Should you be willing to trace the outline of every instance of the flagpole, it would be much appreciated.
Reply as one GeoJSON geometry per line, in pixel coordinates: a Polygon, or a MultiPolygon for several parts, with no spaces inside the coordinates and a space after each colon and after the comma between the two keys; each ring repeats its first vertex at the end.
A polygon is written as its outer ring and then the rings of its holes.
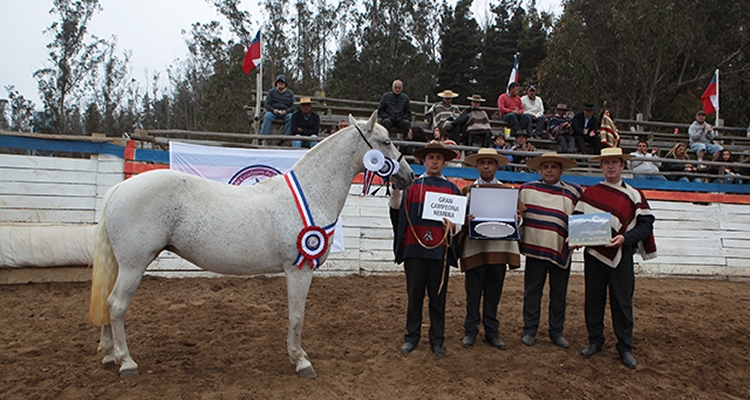
{"type": "Polygon", "coordinates": [[[263,51],[262,44],[263,46],[262,35],[262,30],[260,34],[261,52],[261,56],[260,65],[258,71],[256,75],[256,103],[255,120],[257,121],[260,117],[261,108],[261,104],[263,92],[262,88],[263,84],[263,51]]]}
{"type": "Polygon", "coordinates": [[[719,69],[716,69],[715,73],[716,75],[716,97],[717,101],[715,126],[718,126],[720,117],[719,114],[720,98],[719,93],[720,95],[719,88],[719,69]]]}

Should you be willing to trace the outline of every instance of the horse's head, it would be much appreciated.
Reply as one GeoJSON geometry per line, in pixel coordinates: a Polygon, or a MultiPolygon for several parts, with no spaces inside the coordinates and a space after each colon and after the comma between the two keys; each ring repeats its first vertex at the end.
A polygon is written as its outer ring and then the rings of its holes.
{"type": "Polygon", "coordinates": [[[365,125],[359,122],[349,114],[350,125],[354,126],[359,130],[365,140],[372,149],[379,150],[385,157],[398,162],[399,166],[398,172],[390,177],[394,187],[398,189],[404,189],[410,186],[414,179],[414,174],[407,162],[403,158],[400,152],[391,141],[387,130],[381,125],[377,123],[377,111],[374,111],[365,125]]]}

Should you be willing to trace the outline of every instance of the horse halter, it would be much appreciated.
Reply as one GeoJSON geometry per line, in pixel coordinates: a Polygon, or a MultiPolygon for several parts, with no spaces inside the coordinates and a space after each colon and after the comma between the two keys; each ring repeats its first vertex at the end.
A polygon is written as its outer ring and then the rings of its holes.
{"type": "MultiPolygon", "coordinates": [[[[361,137],[363,139],[370,149],[374,149],[374,148],[368,139],[367,139],[362,131],[357,124],[352,125],[354,126],[361,137]]],[[[400,163],[400,162],[403,158],[403,154],[401,152],[399,156],[395,163],[400,163]]]]}
{"type": "MultiPolygon", "coordinates": [[[[363,188],[363,195],[367,195],[375,175],[379,176],[384,179],[381,186],[386,186],[386,193],[390,195],[388,184],[391,176],[398,172],[400,163],[403,158],[403,154],[400,154],[397,160],[386,158],[382,152],[374,148],[356,123],[354,126],[361,137],[370,149],[364,156],[363,161],[366,170],[363,188]]],[[[373,196],[380,188],[371,193],[373,196]]]]}

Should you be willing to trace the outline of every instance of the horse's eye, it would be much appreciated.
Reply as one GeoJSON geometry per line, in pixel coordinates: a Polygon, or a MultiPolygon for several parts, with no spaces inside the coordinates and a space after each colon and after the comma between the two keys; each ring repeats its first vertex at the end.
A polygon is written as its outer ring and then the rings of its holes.
{"type": "Polygon", "coordinates": [[[390,140],[385,140],[384,144],[386,145],[390,145],[391,144],[390,140]]]}

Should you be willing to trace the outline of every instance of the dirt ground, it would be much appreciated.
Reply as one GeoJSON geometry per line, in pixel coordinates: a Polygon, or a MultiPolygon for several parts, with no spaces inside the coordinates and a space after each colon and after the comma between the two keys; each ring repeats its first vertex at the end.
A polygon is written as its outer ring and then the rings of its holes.
{"type": "Polygon", "coordinates": [[[115,371],[102,369],[96,350],[99,337],[98,329],[85,324],[89,292],[88,283],[52,283],[0,286],[0,399],[263,399],[268,398],[341,399],[600,399],[604,398],[665,399],[729,399],[750,398],[750,338],[747,333],[750,316],[750,282],[638,278],[635,297],[635,356],[639,363],[637,370],[629,370],[619,362],[609,316],[606,321],[607,342],[603,351],[589,360],[579,356],[587,341],[583,313],[583,280],[579,275],[571,278],[565,334],[572,347],[566,350],[555,347],[546,336],[546,323],[542,323],[535,347],[527,347],[521,343],[522,274],[509,272],[501,304],[501,337],[509,344],[506,351],[495,350],[479,339],[473,348],[462,349],[464,306],[463,276],[450,277],[446,331],[446,359],[437,359],[429,350],[426,323],[420,345],[409,356],[400,354],[406,305],[405,284],[403,276],[314,278],[309,297],[302,343],[319,375],[315,380],[299,379],[288,359],[286,347],[287,323],[286,286],[283,278],[168,279],[146,277],[137,291],[126,320],[130,351],[140,366],[141,377],[122,380],[115,371]]]}

